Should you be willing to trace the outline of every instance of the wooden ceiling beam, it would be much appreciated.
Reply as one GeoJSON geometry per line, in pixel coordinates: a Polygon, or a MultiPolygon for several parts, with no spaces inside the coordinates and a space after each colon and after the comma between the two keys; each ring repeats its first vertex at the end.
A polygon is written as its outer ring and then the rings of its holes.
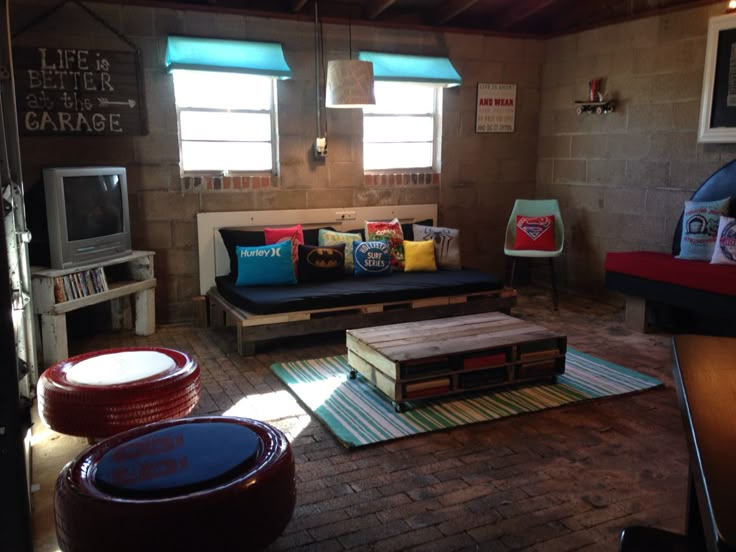
{"type": "Polygon", "coordinates": [[[308,0],[291,0],[290,10],[293,12],[299,12],[306,4],[308,0]]]}
{"type": "Polygon", "coordinates": [[[539,0],[535,1],[529,0],[519,0],[513,4],[511,8],[507,9],[494,19],[494,26],[500,30],[505,30],[534,16],[552,6],[559,4],[559,0],[539,0]]]}
{"type": "Polygon", "coordinates": [[[368,19],[373,20],[375,19],[382,13],[391,6],[396,3],[397,0],[370,0],[365,9],[365,14],[368,19]]]}
{"type": "Polygon", "coordinates": [[[433,15],[432,20],[435,25],[443,25],[471,7],[479,1],[477,0],[453,0],[453,1],[445,3],[438,8],[433,15]]]}

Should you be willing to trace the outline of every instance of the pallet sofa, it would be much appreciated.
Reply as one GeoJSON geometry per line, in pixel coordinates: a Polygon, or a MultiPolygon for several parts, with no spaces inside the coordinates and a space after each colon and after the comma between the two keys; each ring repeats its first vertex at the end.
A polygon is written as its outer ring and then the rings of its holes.
{"type": "Polygon", "coordinates": [[[335,282],[299,283],[295,285],[236,287],[230,272],[230,261],[220,233],[221,228],[261,231],[266,227],[303,225],[307,244],[306,230],[327,227],[343,232],[361,228],[365,220],[388,220],[398,218],[406,230],[415,222],[437,221],[437,206],[433,204],[392,206],[296,210],[198,213],[197,220],[201,302],[211,325],[236,327],[238,352],[242,355],[254,354],[257,343],[274,339],[386,324],[485,312],[498,310],[508,312],[516,302],[516,291],[503,286],[502,278],[476,270],[400,273],[378,278],[348,276],[335,282]]]}
{"type": "MultiPolygon", "coordinates": [[[[712,264],[706,261],[682,260],[674,257],[679,254],[684,219],[681,215],[673,236],[672,253],[639,251],[608,253],[605,260],[605,284],[608,289],[626,294],[626,306],[625,319],[628,327],[643,332],[651,328],[653,319],[652,306],[658,304],[684,309],[695,315],[717,320],[736,320],[736,265],[712,264]]],[[[728,197],[736,198],[736,160],[723,167],[706,180],[691,197],[692,201],[711,201],[728,197]]],[[[732,200],[731,206],[732,214],[736,206],[736,200],[732,200]]]]}

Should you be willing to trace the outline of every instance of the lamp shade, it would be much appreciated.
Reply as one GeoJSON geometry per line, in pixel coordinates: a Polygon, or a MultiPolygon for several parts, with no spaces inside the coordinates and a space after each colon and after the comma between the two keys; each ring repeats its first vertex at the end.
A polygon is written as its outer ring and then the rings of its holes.
{"type": "Polygon", "coordinates": [[[351,59],[347,60],[337,60],[329,61],[327,69],[325,107],[340,108],[356,108],[368,105],[375,105],[373,66],[371,62],[351,59]]]}

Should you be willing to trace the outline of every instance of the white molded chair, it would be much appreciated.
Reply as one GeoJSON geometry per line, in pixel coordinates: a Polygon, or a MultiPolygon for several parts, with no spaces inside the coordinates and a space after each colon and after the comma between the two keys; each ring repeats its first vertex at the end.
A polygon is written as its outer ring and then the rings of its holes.
{"type": "Polygon", "coordinates": [[[554,257],[560,256],[564,246],[564,226],[559,207],[558,201],[554,199],[538,200],[524,200],[520,199],[515,202],[507,225],[505,238],[504,253],[512,258],[512,265],[509,286],[512,288],[517,257],[536,258],[548,258],[551,272],[554,306],[556,310],[559,302],[553,261],[554,257]],[[554,215],[555,227],[555,250],[551,251],[533,250],[518,250],[514,249],[516,234],[516,215],[535,217],[549,215],[554,215]]]}

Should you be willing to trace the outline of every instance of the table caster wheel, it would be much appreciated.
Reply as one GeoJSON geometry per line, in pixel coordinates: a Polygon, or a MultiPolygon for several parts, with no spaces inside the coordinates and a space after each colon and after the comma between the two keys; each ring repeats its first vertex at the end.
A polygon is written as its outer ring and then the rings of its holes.
{"type": "Polygon", "coordinates": [[[603,107],[599,106],[595,109],[596,114],[601,115],[603,112],[603,107]]]}
{"type": "Polygon", "coordinates": [[[351,369],[349,373],[349,378],[352,379],[356,379],[357,375],[357,371],[353,369],[351,369]]]}
{"type": "Polygon", "coordinates": [[[401,403],[394,403],[394,410],[398,413],[403,413],[405,409],[404,410],[404,405],[401,403]]]}
{"type": "Polygon", "coordinates": [[[577,115],[581,115],[583,112],[583,108],[581,107],[577,107],[576,110],[577,115]]]}

